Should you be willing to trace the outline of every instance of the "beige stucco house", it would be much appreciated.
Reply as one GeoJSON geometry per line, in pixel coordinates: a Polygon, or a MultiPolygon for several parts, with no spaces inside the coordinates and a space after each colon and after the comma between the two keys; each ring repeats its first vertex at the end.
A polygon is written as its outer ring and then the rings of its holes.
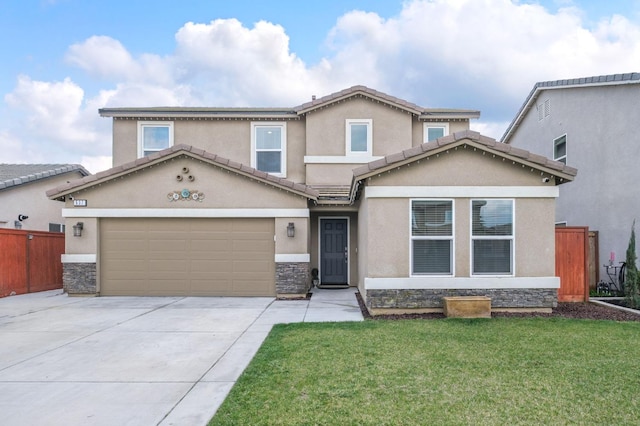
{"type": "Polygon", "coordinates": [[[441,310],[444,295],[489,295],[494,309],[521,308],[547,309],[555,305],[559,279],[554,276],[554,210],[559,184],[573,180],[576,170],[558,162],[489,139],[469,130],[469,120],[479,117],[478,111],[424,108],[360,85],[290,108],[104,108],[99,114],[113,119],[113,169],[48,190],[49,198],[63,201],[68,232],[64,278],[67,292],[107,295],[297,296],[306,293],[311,286],[357,286],[371,312],[441,310]],[[82,222],[82,236],[72,238],[70,229],[82,222]]]}
{"type": "Polygon", "coordinates": [[[46,196],[46,190],[58,185],[81,178],[90,174],[83,166],[75,164],[0,164],[0,229],[19,229],[33,231],[64,232],[64,220],[61,214],[61,203],[53,202],[46,196]]]}

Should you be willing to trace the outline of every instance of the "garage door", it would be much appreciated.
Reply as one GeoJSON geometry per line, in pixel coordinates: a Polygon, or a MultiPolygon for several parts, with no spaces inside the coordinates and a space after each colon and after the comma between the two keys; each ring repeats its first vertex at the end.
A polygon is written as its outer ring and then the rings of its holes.
{"type": "Polygon", "coordinates": [[[275,296],[274,219],[103,219],[100,223],[100,294],[105,295],[192,296],[275,296]]]}

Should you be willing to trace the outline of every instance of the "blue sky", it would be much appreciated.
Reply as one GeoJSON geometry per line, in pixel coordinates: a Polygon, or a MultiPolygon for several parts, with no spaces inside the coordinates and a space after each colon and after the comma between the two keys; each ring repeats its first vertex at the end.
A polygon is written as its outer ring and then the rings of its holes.
{"type": "Polygon", "coordinates": [[[640,0],[593,1],[425,0],[399,1],[325,0],[321,2],[279,1],[180,1],[0,0],[0,163],[50,162],[81,163],[95,173],[110,166],[111,140],[109,120],[98,117],[99,107],[178,105],[237,106],[292,106],[355,84],[363,84],[426,107],[449,107],[481,110],[481,118],[471,127],[498,139],[536,81],[640,71],[640,0]]]}

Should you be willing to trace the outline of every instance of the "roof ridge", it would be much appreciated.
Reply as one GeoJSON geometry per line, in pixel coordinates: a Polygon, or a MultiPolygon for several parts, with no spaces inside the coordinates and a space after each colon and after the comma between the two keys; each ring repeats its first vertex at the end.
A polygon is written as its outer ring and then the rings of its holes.
{"type": "Polygon", "coordinates": [[[85,176],[92,174],[80,164],[14,164],[4,163],[0,165],[0,190],[60,175],[76,171],[85,176]],[[7,168],[14,168],[18,170],[13,173],[7,173],[7,168]]]}

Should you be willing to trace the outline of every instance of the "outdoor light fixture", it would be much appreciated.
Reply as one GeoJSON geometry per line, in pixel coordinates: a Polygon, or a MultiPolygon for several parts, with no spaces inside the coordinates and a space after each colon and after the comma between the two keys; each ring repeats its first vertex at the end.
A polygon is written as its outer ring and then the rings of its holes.
{"type": "Polygon", "coordinates": [[[293,222],[289,222],[287,228],[287,236],[290,237],[294,237],[295,235],[295,226],[293,222]]]}
{"type": "Polygon", "coordinates": [[[75,225],[73,225],[73,236],[76,237],[80,237],[82,236],[83,226],[83,222],[79,222],[75,225]]]}
{"type": "Polygon", "coordinates": [[[15,229],[20,229],[22,228],[22,224],[21,222],[16,220],[15,222],[14,220],[14,225],[15,229]]]}

